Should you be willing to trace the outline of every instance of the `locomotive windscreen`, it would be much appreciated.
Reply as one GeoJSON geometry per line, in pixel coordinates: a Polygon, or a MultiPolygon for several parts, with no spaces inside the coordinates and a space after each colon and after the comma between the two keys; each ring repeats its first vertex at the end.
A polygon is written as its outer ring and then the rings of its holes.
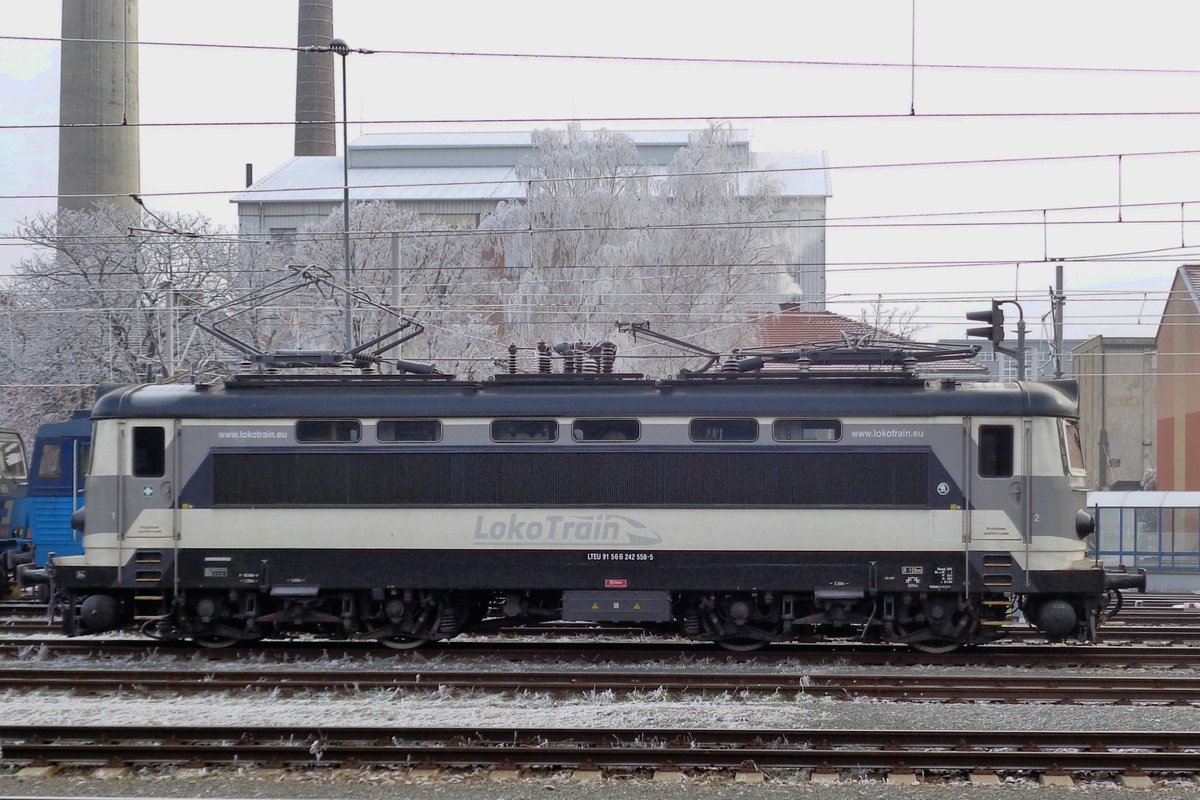
{"type": "Polygon", "coordinates": [[[929,453],[920,451],[690,452],[611,451],[607,452],[407,452],[217,452],[212,455],[213,504],[219,506],[628,506],[850,506],[929,507],[929,453]]]}

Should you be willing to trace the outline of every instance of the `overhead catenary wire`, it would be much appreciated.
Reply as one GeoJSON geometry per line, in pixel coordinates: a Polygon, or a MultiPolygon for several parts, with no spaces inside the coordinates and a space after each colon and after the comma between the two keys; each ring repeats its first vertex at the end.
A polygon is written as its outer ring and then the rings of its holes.
{"type": "MultiPolygon", "coordinates": [[[[548,60],[713,65],[875,68],[903,70],[913,69],[1022,72],[1170,75],[1200,75],[1200,69],[1165,67],[980,64],[945,62],[929,62],[872,60],[868,61],[733,57],[553,53],[540,52],[407,49],[381,48],[369,48],[371,54],[462,59],[466,58],[544,61],[548,60]]],[[[60,37],[16,35],[0,35],[0,40],[53,43],[80,42],[95,44],[125,44],[150,47],[234,50],[276,52],[291,54],[305,49],[294,45],[273,45],[242,43],[191,42],[175,40],[147,40],[77,39],[60,37]]]]}
{"type": "MultiPolygon", "coordinates": [[[[1200,224],[1200,220],[1191,221],[1174,218],[1106,219],[929,221],[937,218],[969,215],[1045,213],[1050,210],[1066,212],[1073,211],[1117,209],[1116,204],[1013,211],[930,212],[916,214],[852,216],[843,218],[797,217],[696,222],[653,223],[621,225],[567,225],[543,227],[489,228],[427,228],[351,229],[351,237],[362,239],[377,238],[394,234],[416,238],[491,237],[540,234],[708,230],[727,230],[832,228],[861,229],[1004,227],[1056,227],[1114,225],[1128,228],[1140,225],[1179,225],[1200,224]]],[[[174,235],[232,244],[245,243],[280,244],[285,241],[270,233],[239,233],[215,232],[206,234],[168,230],[138,229],[145,235],[174,235]]],[[[0,239],[25,245],[38,244],[42,241],[80,241],[93,242],[118,241],[127,238],[129,233],[105,234],[57,234],[45,236],[15,233],[0,235],[0,239]]],[[[309,230],[288,233],[287,243],[342,239],[341,230],[309,230]]],[[[1150,208],[1200,203],[1200,200],[1144,202],[1137,207],[1150,208]]],[[[1126,203],[1125,209],[1136,207],[1126,203]]]]}
{"type": "MultiPolygon", "coordinates": [[[[1067,224],[1078,225],[1090,225],[1109,224],[1107,220],[1055,220],[1050,223],[1018,220],[1007,220],[1003,221],[987,221],[980,223],[971,222],[963,223],[952,223],[948,222],[932,223],[922,222],[917,226],[938,225],[971,225],[980,224],[995,225],[1042,224],[1043,226],[1047,224],[1063,225],[1067,224]]],[[[1196,151],[1152,151],[1144,153],[1129,153],[1080,154],[1060,156],[1033,157],[1034,160],[1053,160],[1095,158],[1111,158],[1115,156],[1119,161],[1127,155],[1170,155],[1195,154],[1196,151]]],[[[1023,158],[1007,158],[1003,159],[985,159],[925,162],[920,165],[935,166],[960,165],[972,163],[1011,163],[1030,160],[1023,158]]],[[[910,166],[918,166],[917,161],[910,164],[901,163],[891,164],[829,166],[813,167],[808,169],[832,170],[841,169],[877,169],[910,166]]],[[[537,58],[556,57],[548,54],[530,54],[464,53],[446,52],[441,55],[479,55],[488,57],[507,56],[520,57],[524,55],[537,58]]],[[[852,223],[844,222],[835,217],[820,223],[825,227],[861,227],[860,221],[867,218],[863,217],[852,223]]],[[[895,215],[891,219],[930,219],[932,215],[895,215]]],[[[909,63],[890,65],[900,67],[911,67],[916,66],[927,67],[936,65],[917,64],[914,50],[914,56],[909,63]]],[[[451,232],[429,232],[429,235],[464,235],[466,231],[451,232]]],[[[1164,220],[1148,219],[1146,220],[1138,220],[1136,224],[1162,224],[1164,220]]],[[[492,235],[503,234],[503,231],[476,231],[476,235],[492,235]]],[[[781,221],[765,221],[763,222],[754,222],[750,224],[761,224],[769,226],[779,226],[781,221]]],[[[797,226],[806,226],[815,224],[812,220],[794,221],[797,226]]],[[[380,49],[374,52],[387,53],[415,53],[418,51],[391,51],[380,49]]],[[[280,47],[275,49],[290,52],[297,50],[292,47],[280,47]]],[[[204,43],[175,43],[190,46],[204,46],[204,43]]],[[[713,63],[723,63],[729,61],[728,59],[713,59],[713,63]]],[[[985,65],[966,65],[972,68],[990,68],[985,65]]],[[[975,212],[943,212],[947,214],[970,214],[975,212]]],[[[684,229],[679,226],[663,226],[664,229],[684,229]]],[[[872,219],[878,220],[886,218],[876,214],[872,219]]],[[[644,227],[630,227],[629,230],[638,230],[645,229],[644,227]]],[[[1177,201],[1168,201],[1162,204],[1174,205],[1177,201]]],[[[293,124],[293,120],[288,120],[279,124],[293,124]]],[[[613,57],[617,60],[630,60],[625,57],[613,57]]],[[[1116,207],[1121,208],[1128,207],[1123,202],[1116,207]]],[[[900,265],[888,265],[888,268],[900,268],[900,265]]],[[[1160,72],[1160,70],[1137,70],[1149,72],[1160,72]]],[[[1180,221],[1172,219],[1169,224],[1175,224],[1180,221]]],[[[160,42],[155,43],[147,42],[147,44],[172,44],[160,42]]],[[[799,64],[808,62],[794,61],[789,63],[799,64]]],[[[1029,69],[1034,67],[1023,66],[1019,69],[1029,69]]],[[[1180,206],[1184,205],[1190,201],[1181,201],[1180,206]]],[[[756,172],[755,170],[743,171],[738,172],[756,172]]],[[[417,235],[410,232],[406,232],[407,235],[417,235]]],[[[998,212],[977,212],[980,213],[1000,213],[998,212]]],[[[1181,221],[1186,225],[1186,217],[1181,221]]],[[[429,54],[433,51],[424,51],[425,54],[429,54]]],[[[1139,114],[1153,112],[1134,112],[1139,114]]],[[[764,64],[772,60],[764,60],[764,64]]],[[[705,114],[705,118],[713,116],[705,114]]],[[[169,123],[173,124],[187,124],[185,123],[169,123]]],[[[545,180],[558,180],[556,179],[541,179],[545,180]]],[[[906,227],[910,223],[903,223],[906,227]]],[[[1027,259],[1020,259],[1023,263],[1027,259]]],[[[806,168],[797,168],[802,171],[806,168]]],[[[320,234],[311,234],[315,237],[320,234]]],[[[695,174],[707,174],[705,173],[691,173],[695,174]]],[[[519,231],[523,234],[527,231],[519,231]]]]}
{"type": "MultiPolygon", "coordinates": [[[[966,267],[959,265],[953,267],[948,264],[926,264],[922,265],[912,264],[913,265],[894,263],[872,265],[866,264],[841,264],[847,268],[844,270],[835,269],[840,265],[836,264],[831,265],[835,267],[834,271],[847,271],[847,272],[859,270],[865,271],[877,269],[897,270],[912,269],[970,269],[970,267],[966,267]]],[[[534,58],[539,59],[556,58],[556,56],[549,54],[543,54],[530,56],[527,54],[515,54],[457,53],[443,53],[437,55],[456,56],[481,56],[481,58],[506,58],[506,56],[512,56],[512,58],[534,58]]],[[[911,60],[905,64],[895,65],[880,65],[883,66],[892,66],[908,68],[914,70],[931,66],[932,65],[918,65],[916,59],[916,52],[914,52],[911,60]]],[[[869,225],[857,225],[847,224],[851,219],[838,219],[834,218],[833,227],[856,228],[865,228],[869,225]]],[[[245,237],[237,236],[239,237],[226,236],[223,240],[213,237],[209,241],[215,242],[222,241],[230,243],[237,243],[246,241],[245,237]]],[[[1007,265],[1012,264],[1014,260],[1019,260],[1023,263],[1038,263],[1029,259],[999,259],[995,265],[1007,265]]],[[[901,217],[916,219],[925,219],[932,218],[921,215],[897,215],[889,218],[895,220],[901,217]]],[[[577,270],[596,269],[595,265],[570,265],[568,269],[577,270]]],[[[1159,259],[1158,255],[1143,257],[1135,257],[1135,255],[1129,255],[1129,257],[1123,257],[1129,260],[1138,259],[1159,259]]],[[[735,60],[715,59],[711,61],[715,64],[724,64],[724,62],[741,62],[744,60],[735,60]]],[[[495,268],[487,265],[481,265],[478,267],[472,267],[472,269],[486,270],[495,268]]],[[[956,216],[967,215],[974,212],[967,211],[962,212],[949,212],[956,216]]],[[[1115,206],[1108,206],[1109,208],[1116,207],[1119,209],[1127,209],[1128,205],[1118,204],[1115,206]]],[[[295,48],[286,47],[288,48],[271,48],[275,49],[285,50],[292,53],[295,48]]],[[[867,217],[859,217],[853,222],[864,222],[867,217]]],[[[1005,223],[1000,221],[992,221],[993,224],[998,226],[1005,223]]],[[[910,227],[919,228],[924,228],[926,225],[910,225],[910,227]]],[[[1033,296],[1032,293],[1021,293],[1017,296],[1033,296]]],[[[568,56],[568,58],[587,58],[587,56],[568,56]]],[[[654,265],[646,265],[645,270],[653,269],[654,265]]],[[[925,314],[921,319],[935,319],[925,314]]],[[[761,64],[770,64],[771,60],[763,60],[761,64]]],[[[1180,224],[1180,219],[1175,219],[1174,224],[1180,224]]],[[[1174,252],[1179,253],[1185,252],[1181,248],[1174,252]]],[[[212,194],[221,193],[234,193],[232,192],[212,192],[212,194]]],[[[668,60],[673,61],[677,59],[653,59],[656,60],[668,60]]],[[[927,302],[939,302],[941,301],[931,299],[927,302]]],[[[617,57],[615,60],[631,60],[617,57]]],[[[1102,156],[1079,156],[1082,157],[1104,157],[1102,156]]],[[[950,299],[945,299],[940,302],[950,302],[950,299]]],[[[913,109],[916,109],[916,102],[913,102],[913,109]]],[[[551,307],[548,311],[553,312],[555,308],[551,307]]],[[[294,124],[289,119],[287,125],[294,124]]],[[[408,235],[413,235],[408,231],[403,231],[408,235]]],[[[313,237],[312,241],[318,241],[317,237],[313,237]]],[[[876,168],[885,168],[889,166],[879,166],[876,168]]],[[[672,228],[675,230],[685,229],[687,228],[672,228]]],[[[1187,73],[1200,72],[1196,71],[1186,71],[1187,73]]],[[[1188,152],[1188,155],[1194,155],[1194,152],[1188,152]]],[[[780,272],[780,275],[786,275],[786,272],[780,272]]],[[[694,314],[691,319],[698,319],[694,314]]],[[[861,168],[871,168],[870,166],[860,167],[861,168]]],[[[1043,212],[1045,210],[1033,210],[1043,212]]],[[[1184,219],[1183,223],[1187,223],[1186,219],[1184,219]]],[[[521,231],[521,233],[527,233],[527,231],[521,231]]],[[[342,235],[339,233],[330,235],[342,235]]],[[[828,63],[826,66],[833,66],[828,63]]],[[[1119,157],[1123,154],[1116,154],[1119,157]]],[[[945,165],[949,167],[949,162],[945,165]]],[[[1174,200],[1170,204],[1174,205],[1174,200]]],[[[147,195],[148,199],[152,196],[147,195]]],[[[701,269],[705,266],[711,265],[703,265],[701,269]]],[[[886,214],[883,218],[887,218],[886,214]]],[[[1165,258],[1161,260],[1169,260],[1165,258]]],[[[930,229],[933,226],[929,225],[930,229]]],[[[162,232],[167,234],[167,231],[162,232]]],[[[1157,73],[1158,71],[1152,71],[1157,73]]],[[[1141,296],[1140,294],[1135,296],[1141,296]]]]}
{"type": "MultiPolygon", "coordinates": [[[[580,123],[693,123],[720,120],[746,122],[831,121],[949,120],[984,119],[1191,118],[1200,117],[1200,110],[1160,109],[1135,111],[1125,110],[925,112],[883,112],[806,114],[786,113],[702,113],[667,115],[622,115],[570,116],[402,118],[362,119],[354,121],[361,127],[389,126],[394,127],[440,125],[534,125],[580,123]]],[[[188,121],[154,122],[40,123],[0,124],[0,130],[46,130],[124,128],[163,129],[178,128],[218,128],[296,126],[296,120],[253,120],[219,121],[192,120],[188,121]]]]}
{"type": "MultiPolygon", "coordinates": [[[[769,175],[787,173],[857,171],[966,166],[1002,166],[1026,163],[1049,163],[1077,161],[1200,155],[1200,149],[1161,150],[1006,157],[812,166],[747,168],[683,172],[651,171],[614,175],[538,177],[354,184],[351,190],[516,185],[588,182],[617,179],[647,179],[658,180],[687,177],[711,177],[745,175],[769,175]]],[[[1199,201],[1174,199],[1154,202],[1109,204],[1082,206],[1044,207],[1009,210],[950,212],[930,212],[938,215],[1002,213],[1024,213],[1164,205],[1193,204],[1199,201]]],[[[237,194],[242,195],[294,193],[298,188],[241,187],[233,189],[160,192],[140,192],[139,196],[146,198],[237,194]]],[[[98,200],[124,198],[129,195],[120,193],[67,194],[37,194],[0,194],[0,200],[43,199],[69,198],[98,200]]],[[[300,187],[305,192],[342,190],[342,184],[300,187]]],[[[325,202],[337,201],[326,197],[325,202]]]]}
{"type": "MultiPolygon", "coordinates": [[[[500,302],[443,306],[415,304],[407,310],[411,313],[436,314],[509,312],[523,318],[569,318],[585,322],[610,323],[612,315],[623,313],[636,304],[616,302],[601,304],[591,309],[582,309],[576,304],[557,305],[548,301],[533,306],[500,302]]],[[[674,310],[641,310],[636,313],[654,318],[686,319],[693,321],[726,321],[750,324],[764,323],[774,319],[787,320],[787,312],[780,312],[777,304],[764,300],[758,307],[751,303],[741,310],[713,311],[708,304],[674,310]]],[[[1093,327],[1108,326],[1160,328],[1159,327],[1200,327],[1200,314],[1162,316],[1158,315],[1112,314],[1095,315],[1080,314],[1071,316],[1072,324],[1086,324],[1093,327]]],[[[162,306],[148,305],[111,306],[77,306],[0,308],[0,319],[12,313],[28,317],[45,316],[67,316],[83,314],[144,314],[159,315],[167,313],[162,306]]],[[[330,315],[330,325],[340,324],[340,313],[334,320],[331,307],[316,305],[280,305],[263,307],[264,312],[277,313],[301,312],[330,315]]],[[[959,315],[915,314],[905,318],[907,322],[943,325],[968,325],[959,315]]],[[[185,319],[203,311],[203,307],[175,309],[176,318],[185,319]]],[[[311,324],[325,324],[315,320],[311,324]]]]}

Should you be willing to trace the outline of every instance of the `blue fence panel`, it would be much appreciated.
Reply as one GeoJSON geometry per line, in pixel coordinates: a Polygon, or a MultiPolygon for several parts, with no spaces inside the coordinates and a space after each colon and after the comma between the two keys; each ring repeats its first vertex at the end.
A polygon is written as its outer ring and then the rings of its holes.
{"type": "Polygon", "coordinates": [[[1200,507],[1186,506],[1139,507],[1133,506],[1106,506],[1097,505],[1091,507],[1097,523],[1096,532],[1092,538],[1092,555],[1110,566],[1125,566],[1159,572],[1200,573],[1200,507]]]}

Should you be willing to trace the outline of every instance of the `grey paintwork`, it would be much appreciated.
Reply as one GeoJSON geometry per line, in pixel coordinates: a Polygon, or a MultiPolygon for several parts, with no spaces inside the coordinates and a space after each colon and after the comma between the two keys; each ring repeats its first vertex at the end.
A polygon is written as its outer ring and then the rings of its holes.
{"type": "MultiPolygon", "coordinates": [[[[123,535],[138,535],[132,528],[141,509],[169,509],[184,485],[206,467],[207,455],[214,450],[318,450],[324,447],[340,449],[467,448],[501,449],[507,445],[490,442],[489,420],[483,419],[445,426],[441,443],[411,445],[375,442],[372,422],[364,422],[362,442],[321,445],[295,442],[293,420],[276,420],[273,426],[264,420],[194,423],[181,419],[166,452],[167,474],[159,478],[93,476],[89,478],[88,533],[116,530],[116,520],[123,520],[123,535]],[[286,438],[263,437],[267,433],[287,433],[286,438]]],[[[1018,476],[982,480],[976,475],[973,439],[968,434],[970,420],[922,423],[916,421],[899,424],[890,419],[870,420],[844,419],[841,441],[812,443],[818,447],[881,450],[919,446],[927,449],[946,472],[954,496],[966,493],[969,508],[1002,510],[1027,540],[1035,535],[1074,538],[1072,520],[1082,501],[1067,476],[1018,476]],[[854,437],[854,432],[880,432],[909,435],[854,437]],[[1029,515],[1030,502],[1038,511],[1029,515]],[[1012,487],[1020,485],[1021,491],[1015,494],[1012,487]]],[[[576,448],[630,449],[689,446],[686,418],[654,423],[652,418],[643,418],[642,439],[636,442],[575,443],[566,435],[553,442],[532,445],[558,450],[576,448]]],[[[805,445],[775,442],[770,435],[770,425],[761,425],[759,443],[722,444],[723,448],[761,450],[782,447],[797,448],[805,445]]],[[[964,542],[970,537],[964,522],[964,542]]]]}
{"type": "Polygon", "coordinates": [[[236,385],[119,387],[98,398],[92,418],[141,418],[252,419],[333,417],[376,418],[384,417],[641,416],[747,416],[819,416],[860,417],[1077,416],[1077,387],[1074,381],[1014,384],[959,385],[947,382],[900,384],[835,382],[831,384],[776,380],[741,379],[724,383],[709,381],[611,381],[590,383],[567,382],[550,386],[539,383],[407,382],[321,383],[248,388],[236,385]]]}

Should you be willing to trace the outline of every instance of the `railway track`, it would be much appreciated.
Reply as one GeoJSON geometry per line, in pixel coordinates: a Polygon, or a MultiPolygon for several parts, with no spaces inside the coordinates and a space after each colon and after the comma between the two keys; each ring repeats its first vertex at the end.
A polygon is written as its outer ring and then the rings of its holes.
{"type": "Polygon", "coordinates": [[[0,658],[15,660],[66,658],[117,659],[161,657],[192,662],[231,662],[264,658],[277,663],[357,659],[377,664],[402,665],[440,663],[456,659],[487,659],[500,663],[643,663],[649,660],[696,661],[706,663],[756,663],[823,664],[832,661],[859,666],[902,666],[1039,667],[1068,668],[1104,667],[1200,669],[1200,646],[1181,644],[1103,644],[1092,646],[1000,643],[944,654],[923,654],[898,646],[836,642],[776,645],[751,653],[728,652],[713,645],[667,639],[611,640],[579,638],[559,641],[526,640],[484,640],[446,642],[413,651],[398,652],[384,649],[372,642],[337,642],[306,640],[261,641],[252,647],[205,650],[185,644],[162,644],[135,638],[0,637],[0,658]]]}
{"type": "MultiPolygon", "coordinates": [[[[1200,610],[1183,613],[1161,614],[1136,617],[1123,616],[1121,621],[1111,622],[1101,629],[1101,640],[1167,641],[1185,643],[1200,643],[1200,610]]],[[[604,637],[623,640],[656,638],[642,629],[613,627],[593,628],[565,626],[540,626],[533,628],[501,629],[500,636],[555,638],[553,637],[604,637]]],[[[40,618],[34,615],[0,618],[0,633],[54,634],[59,630],[58,623],[49,623],[43,614],[40,618]]],[[[1011,624],[1003,628],[1006,642],[1033,642],[1045,640],[1045,635],[1022,624],[1011,624]]],[[[342,643],[332,639],[328,644],[336,646],[342,643]]],[[[379,648],[378,643],[370,642],[372,647],[379,648]]],[[[789,646],[790,642],[781,644],[772,646],[789,646]]]]}
{"type": "Polygon", "coordinates": [[[217,671],[176,666],[158,670],[125,668],[57,669],[40,666],[36,669],[0,668],[0,690],[13,692],[68,691],[76,695],[151,694],[202,694],[254,691],[283,695],[311,692],[334,694],[377,690],[503,692],[532,692],[572,696],[588,692],[645,693],[677,697],[730,693],[779,694],[846,699],[867,698],[914,702],[928,702],[1183,705],[1200,705],[1200,684],[1194,677],[1086,675],[1067,675],[921,674],[897,671],[868,674],[808,670],[785,674],[746,671],[613,669],[582,670],[506,669],[340,669],[334,672],[316,667],[305,671],[265,672],[262,668],[217,671]]]}
{"type": "MultiPolygon", "coordinates": [[[[754,653],[730,653],[709,645],[621,630],[581,631],[578,626],[558,626],[539,637],[522,630],[518,638],[457,640],[406,653],[381,649],[374,642],[270,641],[245,648],[211,651],[129,637],[68,639],[36,634],[45,606],[16,611],[0,605],[0,690],[10,693],[47,691],[105,698],[255,691],[281,695],[389,690],[505,693],[523,691],[562,695],[654,692],[682,698],[716,693],[882,699],[923,703],[1019,703],[1177,705],[1200,706],[1200,686],[1191,675],[1082,675],[1064,668],[1150,667],[1200,670],[1200,638],[1163,636],[1164,629],[1140,623],[1153,614],[1197,620],[1200,610],[1160,608],[1158,603],[1121,614],[1129,624],[1107,629],[1107,643],[1088,647],[1040,644],[1032,637],[941,655],[926,655],[898,647],[842,642],[776,645],[754,653]],[[1055,667],[1050,675],[986,673],[984,667],[1055,667]],[[915,665],[979,668],[972,674],[931,674],[910,669],[915,665]],[[129,658],[165,658],[161,669],[130,668],[129,658]],[[5,623],[10,619],[32,623],[23,637],[5,623]],[[330,669],[329,659],[351,658],[355,666],[330,669]],[[253,657],[253,669],[236,664],[253,657]]],[[[493,776],[545,775],[547,770],[597,777],[649,777],[716,774],[740,780],[834,780],[839,774],[901,782],[950,778],[995,779],[996,774],[1058,780],[1112,778],[1130,781],[1200,776],[1200,733],[1108,730],[1027,731],[791,729],[593,729],[277,726],[259,728],[6,725],[0,731],[0,774],[36,766],[70,770],[236,766],[266,769],[388,770],[412,777],[432,777],[444,770],[490,770],[493,776]]]]}
{"type": "Polygon", "coordinates": [[[319,767],[420,766],[424,768],[574,769],[729,770],[757,771],[775,769],[810,770],[814,773],[854,770],[893,773],[931,770],[951,772],[1096,773],[1190,775],[1200,770],[1200,733],[1137,731],[952,731],[805,729],[653,729],[571,728],[305,727],[135,727],[8,725],[0,733],[1,765],[118,766],[212,766],[319,767]]]}

